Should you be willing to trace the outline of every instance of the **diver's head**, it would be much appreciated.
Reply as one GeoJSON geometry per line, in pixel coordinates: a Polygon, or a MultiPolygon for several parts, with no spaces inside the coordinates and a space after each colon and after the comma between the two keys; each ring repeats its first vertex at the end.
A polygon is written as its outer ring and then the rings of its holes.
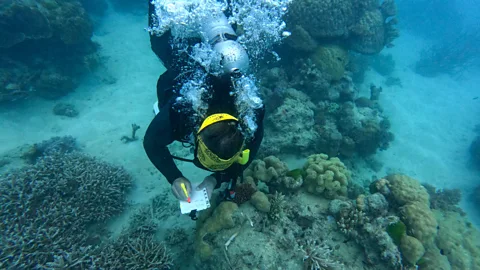
{"type": "Polygon", "coordinates": [[[248,160],[249,150],[244,150],[245,139],[239,127],[238,119],[228,114],[214,114],[205,119],[197,133],[197,157],[201,164],[206,168],[213,171],[221,171],[226,169],[235,163],[246,164],[248,160]]]}

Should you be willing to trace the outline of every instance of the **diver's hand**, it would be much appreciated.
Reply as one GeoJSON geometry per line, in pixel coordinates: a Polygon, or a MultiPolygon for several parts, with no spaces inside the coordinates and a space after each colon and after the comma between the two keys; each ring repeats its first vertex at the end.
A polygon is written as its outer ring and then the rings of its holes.
{"type": "Polygon", "coordinates": [[[207,176],[202,183],[198,186],[196,190],[201,190],[204,188],[206,188],[209,200],[217,183],[215,177],[211,176],[207,176]]]}
{"type": "Polygon", "coordinates": [[[182,182],[185,186],[186,190],[188,194],[188,196],[191,196],[192,189],[191,184],[189,180],[183,177],[178,177],[180,178],[175,179],[171,186],[173,195],[179,200],[183,201],[187,201],[187,197],[182,187],[182,182]]]}

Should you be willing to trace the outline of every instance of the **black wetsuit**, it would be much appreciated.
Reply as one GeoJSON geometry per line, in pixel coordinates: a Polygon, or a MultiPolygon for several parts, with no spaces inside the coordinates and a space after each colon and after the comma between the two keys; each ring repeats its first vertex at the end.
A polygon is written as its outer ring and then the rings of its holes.
{"type": "MultiPolygon", "coordinates": [[[[159,76],[157,83],[157,93],[160,111],[151,122],[144,137],[144,147],[147,155],[156,168],[163,174],[170,183],[183,175],[177,167],[167,147],[171,143],[175,141],[183,141],[196,132],[195,128],[198,124],[191,121],[193,113],[192,108],[186,108],[175,102],[183,77],[190,74],[181,68],[189,58],[186,54],[179,55],[172,52],[172,48],[170,44],[171,34],[169,30],[160,37],[151,35],[150,39],[152,49],[163,62],[168,71],[159,76]]],[[[234,99],[229,93],[234,89],[229,76],[221,77],[210,75],[206,79],[206,83],[209,87],[208,91],[213,95],[208,100],[207,115],[218,113],[227,113],[236,117],[238,116],[234,103],[234,99]]],[[[241,176],[243,171],[255,157],[263,137],[264,106],[255,110],[257,129],[252,139],[247,141],[246,148],[250,150],[250,158],[248,163],[243,166],[236,163],[224,171],[214,173],[218,188],[222,182],[226,182],[241,176]]],[[[151,15],[153,11],[153,5],[149,3],[149,25],[151,25],[151,15]]],[[[205,170],[198,160],[195,153],[194,165],[205,170]]],[[[194,44],[202,41],[197,39],[190,39],[189,43],[194,44]]]]}

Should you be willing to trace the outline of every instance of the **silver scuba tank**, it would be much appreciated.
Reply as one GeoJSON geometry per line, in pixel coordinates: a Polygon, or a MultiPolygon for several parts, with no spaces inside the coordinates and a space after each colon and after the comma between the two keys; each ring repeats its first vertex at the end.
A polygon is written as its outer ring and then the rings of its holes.
{"type": "Polygon", "coordinates": [[[202,27],[204,42],[207,42],[214,47],[212,48],[222,56],[221,64],[224,72],[229,74],[240,73],[246,73],[249,67],[249,58],[247,53],[243,46],[240,45],[236,40],[237,37],[235,32],[229,23],[225,15],[222,13],[205,22],[205,23],[202,27]]]}

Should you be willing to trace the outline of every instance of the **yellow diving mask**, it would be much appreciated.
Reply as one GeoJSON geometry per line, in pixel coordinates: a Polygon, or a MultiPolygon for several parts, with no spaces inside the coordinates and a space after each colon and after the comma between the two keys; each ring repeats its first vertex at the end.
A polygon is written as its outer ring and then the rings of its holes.
{"type": "Polygon", "coordinates": [[[205,144],[199,135],[202,130],[211,125],[218,122],[224,121],[228,121],[232,120],[238,122],[238,119],[228,114],[224,113],[220,113],[218,114],[214,114],[206,118],[203,122],[197,133],[197,157],[200,163],[206,168],[212,171],[221,171],[225,170],[235,163],[240,163],[238,164],[245,165],[249,159],[250,149],[243,149],[245,145],[243,144],[239,151],[235,155],[228,159],[222,159],[210,150],[205,144]]]}

